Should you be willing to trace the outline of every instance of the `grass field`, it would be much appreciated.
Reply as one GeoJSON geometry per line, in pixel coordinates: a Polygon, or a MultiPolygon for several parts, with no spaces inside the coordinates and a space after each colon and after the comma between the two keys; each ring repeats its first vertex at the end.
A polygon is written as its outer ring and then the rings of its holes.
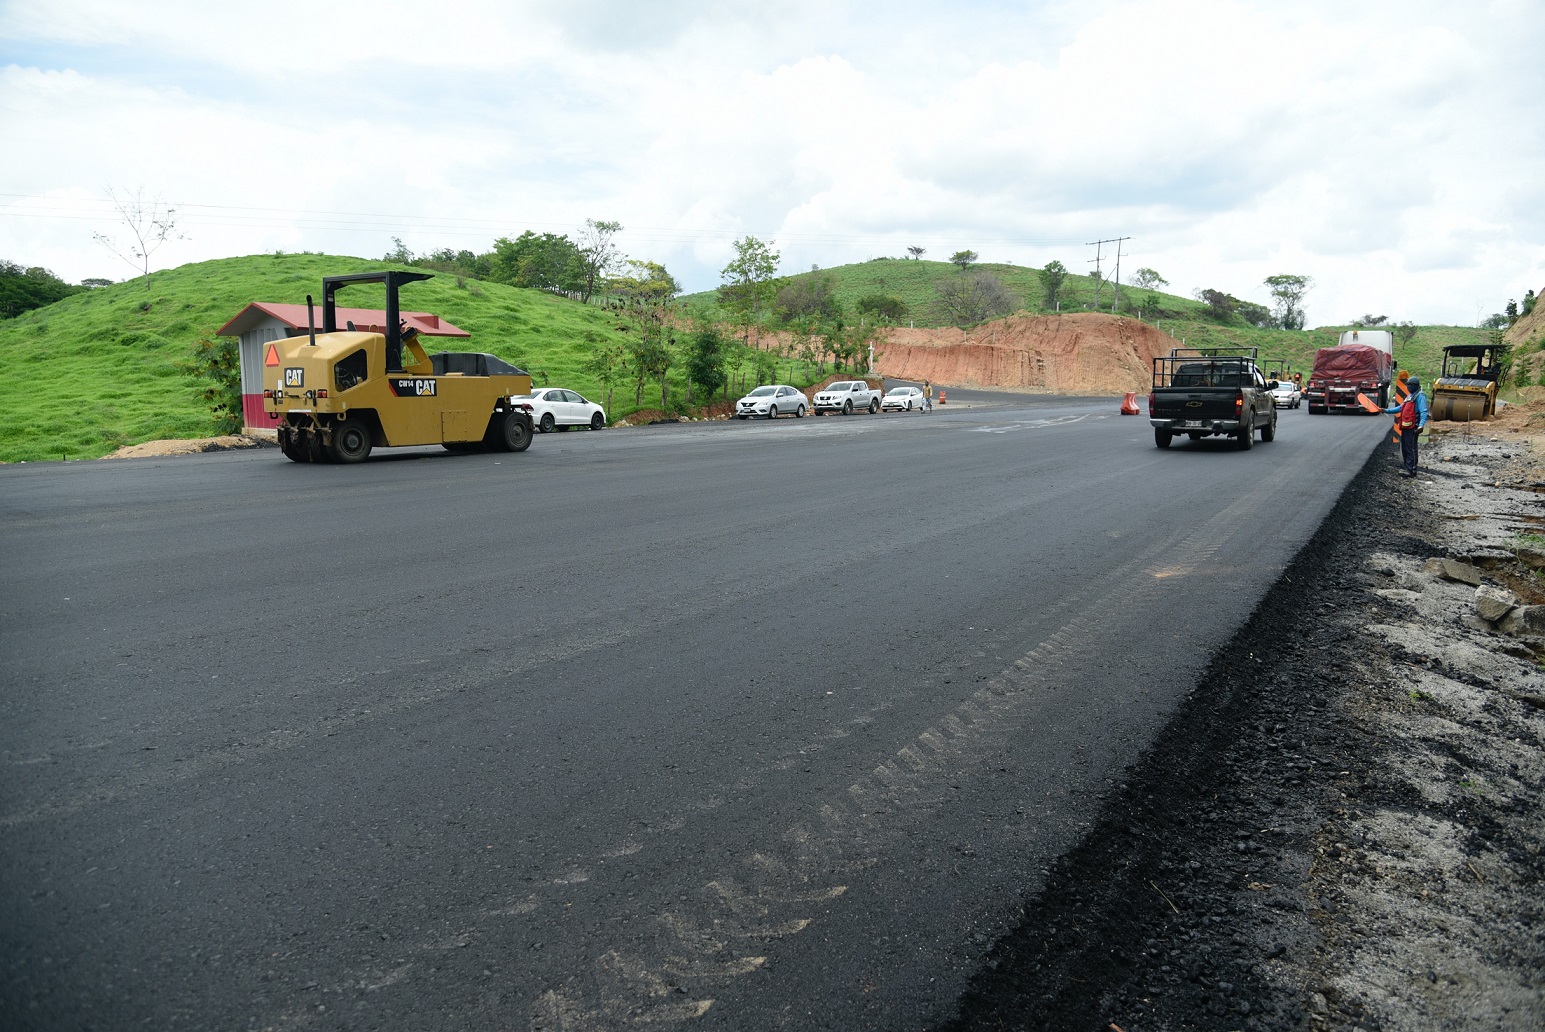
{"type": "MultiPolygon", "coordinates": [[[[124,445],[158,439],[209,437],[216,423],[199,396],[201,384],[183,373],[195,340],[210,335],[252,301],[303,303],[308,292],[319,297],[323,275],[401,268],[381,261],[336,256],[300,254],[247,256],[200,263],[155,273],[148,288],[138,280],[76,295],[0,324],[0,347],[10,360],[0,366],[0,462],[96,458],[124,445]]],[[[610,312],[548,293],[439,275],[403,289],[402,305],[409,310],[434,312],[473,334],[470,342],[447,344],[451,348],[491,352],[531,371],[536,385],[561,384],[606,403],[606,391],[583,368],[596,343],[623,340],[627,332],[610,312]]],[[[1307,374],[1315,348],[1336,344],[1340,326],[1298,332],[1220,325],[1203,317],[1205,306],[1195,300],[1160,294],[1158,325],[1176,338],[1198,346],[1246,345],[1307,374]]],[[[937,280],[961,273],[944,262],[880,259],[818,272],[831,277],[837,298],[848,308],[868,293],[901,297],[917,326],[937,326],[931,303],[937,280]]],[[[1485,331],[1456,327],[1423,327],[1412,345],[1396,354],[1401,365],[1431,378],[1441,365],[1442,345],[1485,342],[1485,331]]],[[[1001,278],[1029,313],[1045,312],[1037,270],[1004,265],[981,265],[1001,278]]],[[[632,382],[617,382],[608,414],[613,420],[659,405],[659,387],[647,384],[637,405],[632,382]]],[[[1094,298],[1094,280],[1070,274],[1064,286],[1063,311],[1085,311],[1094,298]]],[[[384,287],[356,287],[338,295],[349,307],[384,308],[384,287]]],[[[779,362],[773,378],[805,386],[811,379],[786,359],[779,362]]],[[[709,316],[718,312],[712,291],[682,299],[709,316]]],[[[669,376],[673,399],[686,396],[680,360],[669,376]]],[[[1104,286],[1101,308],[1108,306],[1112,288],[1104,286]]],[[[1122,299],[1144,296],[1125,287],[1122,299]]],[[[751,374],[744,362],[736,380],[751,374]]]]}

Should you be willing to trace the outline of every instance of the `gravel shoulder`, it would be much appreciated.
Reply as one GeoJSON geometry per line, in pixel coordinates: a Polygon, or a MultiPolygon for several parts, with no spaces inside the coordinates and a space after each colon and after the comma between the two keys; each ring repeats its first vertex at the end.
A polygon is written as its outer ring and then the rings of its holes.
{"type": "Polygon", "coordinates": [[[1120,1030],[1218,1029],[1511,1030],[1545,1028],[1545,828],[1539,805],[1545,781],[1545,606],[1539,535],[1545,534],[1545,416],[1539,402],[1474,430],[1439,423],[1416,480],[1399,477],[1398,448],[1379,446],[1334,512],[1232,642],[1222,650],[1163,736],[1108,793],[1095,832],[1051,869],[1016,930],[997,943],[942,1032],[1009,1029],[1120,1030]]]}

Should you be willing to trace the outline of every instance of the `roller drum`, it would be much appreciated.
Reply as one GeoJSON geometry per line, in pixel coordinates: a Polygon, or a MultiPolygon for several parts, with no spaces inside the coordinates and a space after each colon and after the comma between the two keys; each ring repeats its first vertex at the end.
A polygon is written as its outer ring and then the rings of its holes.
{"type": "Polygon", "coordinates": [[[1463,395],[1439,394],[1433,400],[1431,418],[1438,421],[1468,422],[1485,420],[1487,414],[1487,398],[1483,395],[1463,395]]]}

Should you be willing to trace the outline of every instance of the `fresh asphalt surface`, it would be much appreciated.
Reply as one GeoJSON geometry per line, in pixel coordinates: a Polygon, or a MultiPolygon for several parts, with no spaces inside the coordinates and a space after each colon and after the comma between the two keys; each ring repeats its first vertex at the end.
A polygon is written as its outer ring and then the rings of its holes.
{"type": "Polygon", "coordinates": [[[1282,410],[1278,440],[1242,453],[1221,440],[1156,449],[1146,417],[1119,417],[1116,400],[956,392],[933,415],[831,416],[539,435],[525,454],[456,456],[430,449],[379,453],[363,466],[294,465],[271,449],[157,459],[15,466],[1,469],[3,695],[0,699],[0,1028],[911,1029],[950,1016],[958,993],[1050,862],[1089,826],[1097,804],[1317,526],[1388,424],[1282,410]]]}

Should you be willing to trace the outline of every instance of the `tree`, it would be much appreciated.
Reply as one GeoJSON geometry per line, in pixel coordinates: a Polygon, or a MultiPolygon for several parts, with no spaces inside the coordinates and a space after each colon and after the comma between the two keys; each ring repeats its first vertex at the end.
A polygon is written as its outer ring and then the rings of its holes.
{"type": "Polygon", "coordinates": [[[1418,334],[1419,328],[1413,323],[1409,321],[1402,321],[1393,327],[1394,343],[1403,349],[1411,344],[1418,334]]]}
{"type": "Polygon", "coordinates": [[[1511,323],[1505,314],[1499,313],[1494,313],[1478,323],[1478,328],[1492,330],[1504,329],[1511,323]]]}
{"type": "Polygon", "coordinates": [[[612,237],[623,228],[619,222],[587,219],[577,246],[580,256],[583,283],[581,300],[587,303],[608,272],[615,266],[619,256],[612,237]]]}
{"type": "Polygon", "coordinates": [[[1016,308],[1014,298],[1005,285],[995,275],[979,271],[959,278],[942,280],[937,287],[936,302],[941,310],[955,326],[965,327],[978,324],[994,317],[1007,314],[1016,308]]]}
{"type": "Polygon", "coordinates": [[[538,235],[528,230],[513,241],[502,237],[495,240],[491,263],[491,279],[515,286],[577,293],[583,285],[583,264],[579,249],[567,236],[548,233],[538,235]]]}
{"type": "Polygon", "coordinates": [[[1302,298],[1313,286],[1312,278],[1303,275],[1277,274],[1266,278],[1263,283],[1269,287],[1274,300],[1277,325],[1284,329],[1302,330],[1307,316],[1302,307],[1302,298]]]}
{"type": "Polygon", "coordinates": [[[1366,314],[1361,317],[1352,321],[1351,325],[1357,328],[1374,327],[1382,325],[1388,322],[1388,317],[1384,315],[1375,316],[1371,314],[1366,314]]]}
{"type": "Polygon", "coordinates": [[[688,382],[702,389],[705,401],[709,399],[728,383],[727,358],[732,345],[727,341],[714,323],[705,321],[695,321],[686,338],[685,352],[688,382]]]}
{"type": "Polygon", "coordinates": [[[84,278],[80,283],[80,287],[90,290],[99,289],[105,287],[112,286],[114,281],[105,278],[93,277],[84,278]]]}
{"type": "Polygon", "coordinates": [[[953,253],[949,261],[954,264],[963,272],[967,271],[977,260],[978,256],[977,252],[970,250],[963,250],[953,253]]]}
{"type": "Polygon", "coordinates": [[[383,256],[383,261],[399,264],[413,264],[416,258],[411,251],[404,243],[400,237],[392,236],[393,247],[383,256]]]}
{"type": "Polygon", "coordinates": [[[820,276],[807,274],[789,280],[776,290],[773,305],[774,313],[781,322],[787,324],[803,318],[830,320],[841,317],[841,306],[835,295],[835,281],[831,275],[820,276]]]}
{"type": "Polygon", "coordinates": [[[722,284],[718,289],[719,298],[738,318],[739,323],[746,328],[746,340],[749,344],[751,325],[759,325],[763,309],[767,301],[780,258],[779,253],[771,249],[774,241],[763,242],[753,236],[748,235],[732,244],[737,255],[721,271],[722,284]]]}
{"type": "Polygon", "coordinates": [[[1525,294],[1521,310],[1521,314],[1526,316],[1532,313],[1535,306],[1536,296],[1534,289],[1529,289],[1525,294]]]}
{"type": "Polygon", "coordinates": [[[1237,312],[1248,324],[1260,328],[1270,328],[1275,325],[1276,319],[1272,312],[1264,306],[1256,303],[1234,299],[1237,312]]]}
{"type": "Polygon", "coordinates": [[[858,314],[881,324],[895,324],[906,317],[907,307],[902,300],[894,296],[879,294],[870,294],[858,299],[854,306],[858,314]]]}
{"type": "Polygon", "coordinates": [[[920,246],[910,246],[906,249],[912,260],[920,260],[926,249],[920,246]]]}
{"type": "Polygon", "coordinates": [[[85,289],[67,284],[43,267],[24,268],[12,262],[0,260],[0,318],[11,318],[28,311],[46,306],[85,289]]]}
{"type": "Polygon", "coordinates": [[[1039,273],[1045,295],[1045,305],[1054,310],[1060,310],[1060,294],[1068,273],[1064,265],[1060,261],[1052,260],[1039,273]]]}
{"type": "Polygon", "coordinates": [[[1229,321],[1237,310],[1240,303],[1238,299],[1226,293],[1210,288],[1201,288],[1193,293],[1196,298],[1206,304],[1211,315],[1221,321],[1229,321]]]}
{"type": "Polygon", "coordinates": [[[182,371],[186,376],[203,382],[200,394],[214,416],[215,428],[218,434],[233,434],[239,432],[244,424],[239,349],[239,342],[235,337],[202,336],[194,343],[190,359],[182,364],[182,371]]]}
{"type": "Polygon", "coordinates": [[[653,262],[628,259],[623,263],[633,274],[615,277],[608,281],[607,289],[610,293],[621,296],[625,300],[635,298],[664,301],[674,298],[681,290],[680,284],[662,265],[653,262]]]}
{"type": "Polygon", "coordinates": [[[583,371],[591,376],[605,388],[607,393],[606,409],[609,418],[612,411],[612,402],[614,385],[627,369],[626,357],[622,345],[615,341],[605,340],[597,344],[583,364],[583,371]]]}
{"type": "Polygon", "coordinates": [[[1163,286],[1168,286],[1169,282],[1153,269],[1144,267],[1138,269],[1132,280],[1132,285],[1139,289],[1153,291],[1163,286]]]}
{"type": "Polygon", "coordinates": [[[100,232],[93,232],[93,238],[142,274],[147,292],[150,288],[150,261],[152,254],[169,239],[187,239],[186,235],[178,232],[175,208],[169,207],[160,198],[145,200],[143,187],[121,197],[110,187],[106,194],[133,239],[121,247],[112,237],[100,232]]]}

